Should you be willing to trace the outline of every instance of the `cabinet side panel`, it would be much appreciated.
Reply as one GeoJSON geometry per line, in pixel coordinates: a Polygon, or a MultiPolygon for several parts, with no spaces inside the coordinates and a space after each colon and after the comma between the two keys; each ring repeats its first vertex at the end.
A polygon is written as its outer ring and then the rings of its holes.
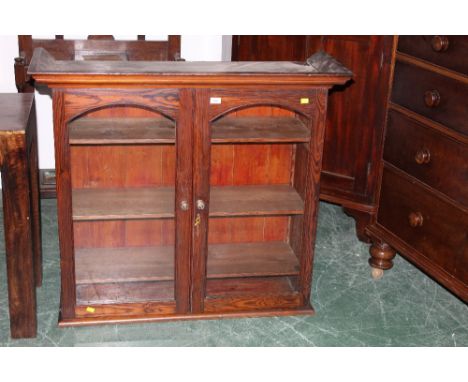
{"type": "Polygon", "coordinates": [[[75,290],[75,276],[73,226],[72,215],[72,204],[70,166],[70,149],[68,143],[68,127],[65,121],[65,108],[64,104],[65,96],[63,92],[58,90],[54,90],[53,95],[53,109],[56,165],[57,193],[58,221],[58,229],[61,264],[61,319],[67,319],[74,318],[75,314],[76,293],[75,290]]]}

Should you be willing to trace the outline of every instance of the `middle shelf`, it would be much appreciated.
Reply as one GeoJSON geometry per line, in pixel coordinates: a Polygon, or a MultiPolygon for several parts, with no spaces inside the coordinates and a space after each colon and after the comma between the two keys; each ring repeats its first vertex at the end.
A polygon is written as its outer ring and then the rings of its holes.
{"type": "MultiPolygon", "coordinates": [[[[133,188],[77,189],[73,190],[72,198],[73,202],[73,221],[82,221],[128,219],[148,219],[173,218],[175,214],[175,192],[173,187],[156,187],[152,188],[133,188]]],[[[249,185],[247,186],[220,186],[211,188],[209,213],[209,217],[248,216],[287,215],[296,215],[303,214],[304,208],[304,203],[295,188],[289,185],[249,185]]]]}

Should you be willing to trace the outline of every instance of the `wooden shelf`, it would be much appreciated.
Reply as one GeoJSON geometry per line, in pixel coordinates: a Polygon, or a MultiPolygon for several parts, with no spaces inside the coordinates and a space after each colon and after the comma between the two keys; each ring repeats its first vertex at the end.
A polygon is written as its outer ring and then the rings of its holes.
{"type": "MultiPolygon", "coordinates": [[[[123,283],[149,281],[174,281],[174,247],[170,246],[156,247],[99,248],[85,249],[76,249],[75,254],[76,285],[89,284],[123,283]]],[[[284,242],[261,242],[251,243],[210,244],[208,248],[208,258],[207,271],[208,277],[213,279],[243,277],[286,276],[297,275],[299,271],[298,260],[290,246],[284,242]]]]}
{"type": "MultiPolygon", "coordinates": [[[[105,220],[174,218],[174,189],[169,187],[156,187],[154,188],[87,189],[75,189],[72,196],[73,204],[73,220],[78,221],[105,220]]],[[[263,185],[261,186],[235,186],[213,187],[211,191],[210,212],[210,217],[247,216],[289,215],[303,214],[304,203],[295,189],[288,185],[263,185]]]]}
{"type": "Polygon", "coordinates": [[[284,276],[297,275],[299,272],[299,265],[298,260],[290,246],[284,242],[257,242],[253,243],[208,244],[207,276],[212,279],[221,278],[279,276],[284,276]]]}
{"type": "Polygon", "coordinates": [[[173,301],[175,298],[175,284],[173,280],[167,281],[158,281],[128,282],[92,284],[78,284],[76,290],[77,305],[104,304],[119,303],[128,303],[154,301],[173,301]]]}
{"type": "Polygon", "coordinates": [[[210,217],[247,216],[253,216],[257,215],[261,216],[270,215],[292,215],[303,214],[304,204],[301,198],[297,192],[292,186],[286,185],[259,185],[249,186],[234,186],[212,187],[210,195],[210,217]]]}
{"type": "Polygon", "coordinates": [[[75,262],[76,284],[82,284],[120,283],[148,281],[165,281],[174,280],[174,247],[170,246],[162,246],[158,247],[134,247],[75,249],[75,262]]]}
{"type": "Polygon", "coordinates": [[[310,133],[306,126],[298,119],[294,117],[223,117],[212,124],[212,143],[260,143],[279,142],[283,143],[302,142],[308,142],[310,139],[310,133]]]}
{"type": "Polygon", "coordinates": [[[156,187],[154,188],[122,188],[100,189],[77,189],[73,190],[72,198],[73,204],[73,219],[76,221],[100,220],[137,219],[174,218],[174,188],[168,187],[156,187]]]}
{"type": "Polygon", "coordinates": [[[160,118],[81,118],[71,122],[69,126],[70,132],[69,143],[73,145],[94,145],[117,144],[175,144],[175,123],[166,118],[162,117],[160,118]]]}

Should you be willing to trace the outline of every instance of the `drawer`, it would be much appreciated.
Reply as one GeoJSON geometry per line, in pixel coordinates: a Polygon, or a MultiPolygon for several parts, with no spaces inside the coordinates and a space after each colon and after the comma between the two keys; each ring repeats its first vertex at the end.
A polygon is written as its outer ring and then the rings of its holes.
{"type": "Polygon", "coordinates": [[[392,101],[417,113],[429,118],[463,134],[468,135],[468,119],[466,115],[468,106],[468,84],[456,80],[403,62],[397,62],[395,66],[394,82],[392,94],[392,101]]]}
{"type": "Polygon", "coordinates": [[[457,72],[468,75],[468,36],[400,36],[398,42],[398,50],[402,52],[435,64],[457,72]]]}
{"type": "Polygon", "coordinates": [[[468,145],[456,141],[435,130],[409,118],[395,110],[389,110],[384,155],[384,159],[395,166],[464,205],[468,207],[468,145]]]}
{"type": "Polygon", "coordinates": [[[468,214],[454,205],[444,200],[433,193],[426,187],[421,186],[418,182],[405,175],[386,166],[383,174],[380,204],[378,215],[378,223],[400,238],[433,263],[464,283],[468,285],[468,214]]]}

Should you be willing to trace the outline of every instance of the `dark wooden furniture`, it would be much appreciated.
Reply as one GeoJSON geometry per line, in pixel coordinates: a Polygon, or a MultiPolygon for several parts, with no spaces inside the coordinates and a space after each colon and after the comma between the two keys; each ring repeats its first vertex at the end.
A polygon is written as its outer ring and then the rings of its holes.
{"type": "Polygon", "coordinates": [[[0,94],[0,165],[2,181],[2,193],[4,220],[9,305],[11,334],[12,338],[35,337],[37,329],[36,306],[36,286],[40,286],[42,281],[41,237],[37,149],[36,120],[33,94],[0,94]]]}
{"type": "Polygon", "coordinates": [[[370,263],[376,270],[376,276],[381,275],[382,270],[391,268],[395,250],[411,261],[465,301],[468,301],[468,121],[467,117],[468,81],[468,38],[464,36],[401,36],[398,41],[391,98],[388,110],[388,118],[383,159],[379,209],[375,223],[366,229],[373,240],[370,263]]]}
{"type": "Polygon", "coordinates": [[[234,61],[267,60],[281,60],[304,61],[311,53],[321,49],[333,56],[353,71],[354,79],[343,86],[335,87],[330,93],[321,182],[321,199],[342,205],[345,211],[356,219],[356,226],[359,239],[369,241],[363,230],[369,224],[377,209],[379,162],[381,156],[387,101],[390,82],[391,60],[395,38],[390,36],[256,36],[233,36],[232,55],[234,61]]]}
{"type": "Polygon", "coordinates": [[[321,53],[314,55],[307,65],[288,62],[271,63],[97,62],[57,61],[44,50],[36,50],[29,71],[37,83],[48,84],[53,90],[59,234],[61,255],[61,325],[188,318],[298,314],[311,314],[310,293],[320,173],[329,87],[349,81],[351,73],[331,57],[321,53]]]}
{"type": "MultiPolygon", "coordinates": [[[[62,60],[118,60],[139,61],[143,60],[150,61],[177,61],[182,60],[180,53],[180,35],[170,35],[167,40],[156,41],[146,40],[144,35],[138,35],[136,40],[115,40],[112,35],[91,35],[86,39],[64,39],[64,35],[58,35],[53,39],[36,39],[29,35],[18,35],[19,56],[15,60],[14,66],[16,86],[19,93],[34,92],[35,86],[34,81],[27,73],[34,49],[40,47],[44,48],[57,59],[62,60]]],[[[56,198],[55,170],[51,169],[40,169],[40,189],[42,198],[56,198]]]]}

